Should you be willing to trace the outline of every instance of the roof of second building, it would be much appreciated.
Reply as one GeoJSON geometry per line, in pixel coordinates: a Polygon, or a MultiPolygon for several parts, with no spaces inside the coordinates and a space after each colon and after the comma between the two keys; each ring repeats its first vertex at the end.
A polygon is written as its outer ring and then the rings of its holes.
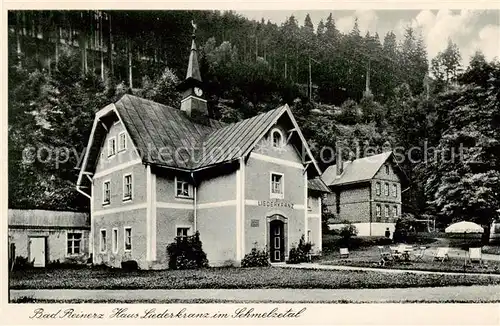
{"type": "Polygon", "coordinates": [[[36,209],[32,210],[16,209],[8,209],[8,227],[17,227],[50,228],[90,228],[88,213],[65,211],[38,210],[36,209]]]}
{"type": "Polygon", "coordinates": [[[328,193],[331,192],[327,185],[326,185],[320,177],[315,177],[317,178],[309,179],[308,182],[308,189],[311,190],[315,191],[324,192],[328,193]]]}
{"type": "Polygon", "coordinates": [[[372,179],[386,161],[391,156],[392,152],[385,152],[380,154],[362,158],[351,161],[344,162],[344,170],[340,177],[337,177],[337,169],[336,165],[332,165],[327,168],[322,175],[322,179],[328,186],[346,184],[361,182],[372,179]]]}

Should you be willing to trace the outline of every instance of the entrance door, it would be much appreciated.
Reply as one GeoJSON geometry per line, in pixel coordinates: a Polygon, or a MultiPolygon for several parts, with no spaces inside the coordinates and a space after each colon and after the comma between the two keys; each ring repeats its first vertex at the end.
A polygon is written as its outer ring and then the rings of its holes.
{"type": "Polygon", "coordinates": [[[46,260],[45,249],[45,244],[46,238],[44,237],[34,237],[30,238],[30,261],[34,261],[33,264],[34,267],[45,267],[46,260]]]}
{"type": "Polygon", "coordinates": [[[271,262],[280,262],[284,261],[285,257],[284,252],[285,254],[284,237],[284,222],[277,220],[270,222],[270,248],[271,262]]]}

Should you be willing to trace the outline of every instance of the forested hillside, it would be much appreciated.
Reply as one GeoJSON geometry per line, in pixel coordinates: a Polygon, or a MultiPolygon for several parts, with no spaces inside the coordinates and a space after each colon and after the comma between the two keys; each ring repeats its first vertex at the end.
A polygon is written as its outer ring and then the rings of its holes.
{"type": "Polygon", "coordinates": [[[407,28],[404,38],[398,41],[392,31],[384,35],[361,35],[356,23],[349,34],[339,33],[331,14],[314,27],[308,15],[303,23],[291,16],[282,26],[263,21],[251,21],[232,12],[144,11],[19,11],[9,13],[9,206],[85,210],[89,202],[74,190],[78,166],[89,135],[94,112],[128,92],[176,107],[181,99],[174,86],[184,78],[192,31],[191,20],[197,24],[196,40],[200,50],[202,74],[212,116],[226,122],[233,122],[287,103],[292,109],[322,168],[334,163],[332,153],[323,149],[339,143],[362,156],[369,155],[373,150],[394,149],[399,156],[401,165],[410,179],[409,189],[404,192],[403,210],[417,215],[428,214],[438,217],[440,222],[466,218],[485,224],[498,214],[500,184],[500,107],[500,68],[498,62],[487,62],[479,52],[462,68],[460,52],[453,42],[428,63],[425,45],[417,31],[407,28]],[[449,159],[462,147],[461,159],[449,159]]]}

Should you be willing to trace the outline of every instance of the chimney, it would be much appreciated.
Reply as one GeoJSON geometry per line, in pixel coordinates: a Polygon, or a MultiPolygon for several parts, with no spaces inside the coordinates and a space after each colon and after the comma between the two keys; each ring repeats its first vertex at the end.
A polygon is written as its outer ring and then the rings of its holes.
{"type": "Polygon", "coordinates": [[[195,36],[196,26],[192,20],[193,31],[191,48],[186,76],[185,80],[178,85],[177,89],[182,93],[182,97],[180,109],[196,123],[205,124],[209,124],[209,119],[207,103],[204,96],[203,85],[198,60],[197,47],[195,41],[195,36]]]}
{"type": "Polygon", "coordinates": [[[337,145],[336,160],[336,177],[339,178],[342,174],[344,170],[344,163],[342,157],[342,150],[341,145],[340,147],[338,143],[337,145]]]}

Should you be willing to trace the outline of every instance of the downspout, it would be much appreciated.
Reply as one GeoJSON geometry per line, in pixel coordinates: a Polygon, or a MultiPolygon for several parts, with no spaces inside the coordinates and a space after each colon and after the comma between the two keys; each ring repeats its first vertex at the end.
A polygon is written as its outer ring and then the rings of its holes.
{"type": "Polygon", "coordinates": [[[79,184],[76,186],[76,190],[80,193],[87,197],[88,199],[92,199],[90,198],[92,197],[85,192],[80,189],[80,185],[79,184]]]}
{"type": "Polygon", "coordinates": [[[193,216],[194,220],[193,223],[194,233],[196,233],[197,229],[197,186],[194,178],[194,174],[195,173],[191,172],[191,176],[193,183],[193,189],[194,211],[193,216]]]}

